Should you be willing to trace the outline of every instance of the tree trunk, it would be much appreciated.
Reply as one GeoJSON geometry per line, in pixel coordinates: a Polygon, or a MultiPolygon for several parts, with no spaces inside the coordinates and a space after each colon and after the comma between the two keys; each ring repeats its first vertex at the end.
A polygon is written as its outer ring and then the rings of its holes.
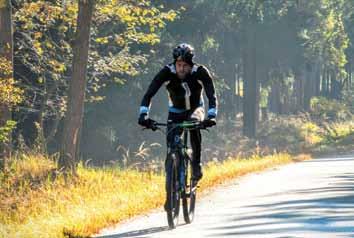
{"type": "Polygon", "coordinates": [[[315,70],[315,74],[314,78],[315,76],[314,89],[314,96],[320,96],[320,92],[321,76],[321,71],[320,66],[321,65],[317,64],[315,70]]]}
{"type": "MultiPolygon", "coordinates": [[[[233,123],[235,119],[235,107],[236,107],[234,103],[235,91],[235,79],[233,75],[229,73],[229,74],[224,76],[225,80],[226,78],[226,83],[229,87],[229,89],[226,89],[223,93],[221,102],[223,107],[228,109],[224,110],[225,122],[225,126],[226,130],[231,130],[234,123],[233,123]]],[[[233,70],[231,67],[231,69],[225,66],[227,65],[225,63],[221,68],[223,72],[229,72],[233,70]]]]}
{"type": "Polygon", "coordinates": [[[325,87],[326,85],[325,92],[325,96],[328,97],[330,96],[330,79],[331,77],[330,72],[327,68],[326,72],[326,76],[325,81],[326,79],[325,87]]]}
{"type": "Polygon", "coordinates": [[[42,99],[40,104],[39,113],[38,124],[39,124],[37,141],[39,142],[40,150],[43,153],[47,154],[48,152],[48,145],[50,141],[51,141],[55,134],[57,129],[58,123],[60,119],[59,115],[56,115],[56,117],[53,122],[51,127],[47,128],[45,128],[45,116],[47,105],[51,95],[54,93],[57,88],[56,82],[55,80],[48,82],[47,77],[46,75],[41,75],[44,80],[44,95],[42,99]]]}
{"type": "Polygon", "coordinates": [[[350,66],[349,75],[350,73],[349,77],[349,81],[350,89],[353,85],[353,75],[352,77],[353,70],[353,66],[352,59],[350,59],[350,66]]]}
{"type": "Polygon", "coordinates": [[[237,90],[238,84],[238,68],[237,70],[238,65],[236,64],[234,64],[234,84],[233,91],[234,89],[233,94],[234,94],[233,98],[233,102],[234,116],[235,114],[234,118],[235,120],[235,116],[237,115],[238,108],[237,101],[237,92],[238,88],[237,90]]]}
{"type": "Polygon", "coordinates": [[[88,57],[90,34],[90,28],[94,6],[94,0],[79,0],[79,9],[77,21],[77,26],[76,37],[73,49],[74,56],[73,59],[73,69],[72,78],[69,87],[67,109],[64,125],[61,146],[59,162],[59,166],[68,172],[76,173],[77,158],[79,142],[80,132],[82,124],[84,108],[84,104],[86,84],[86,80],[88,57]]]}
{"type": "MultiPolygon", "coordinates": [[[[258,51],[256,47],[255,57],[256,63],[256,87],[255,94],[256,112],[255,118],[256,122],[256,128],[257,130],[257,125],[260,120],[260,99],[261,83],[263,79],[262,78],[265,74],[266,76],[266,70],[264,66],[260,60],[257,54],[258,51]]],[[[258,44],[257,45],[258,47],[258,44]]]]}
{"type": "MultiPolygon", "coordinates": [[[[11,63],[13,68],[13,34],[12,23],[11,4],[10,0],[0,0],[0,57],[6,60],[11,63]]],[[[6,158],[8,158],[10,154],[10,145],[7,143],[0,143],[0,170],[4,170],[6,167],[6,158]]],[[[0,103],[0,127],[5,126],[7,121],[11,119],[11,112],[9,106],[5,103],[0,103]]],[[[7,80],[13,78],[13,70],[8,74],[3,73],[5,72],[0,72],[0,80],[7,80]]],[[[11,138],[8,139],[9,143],[11,143],[11,138]]]]}
{"type": "Polygon", "coordinates": [[[325,66],[321,66],[324,68],[321,69],[322,73],[321,78],[321,96],[325,96],[326,82],[326,73],[325,66]]]}
{"type": "Polygon", "coordinates": [[[308,111],[310,107],[310,102],[315,90],[314,85],[315,80],[314,77],[313,71],[313,67],[308,65],[306,68],[304,75],[304,79],[305,83],[304,88],[303,109],[306,111],[308,111]]]}
{"type": "Polygon", "coordinates": [[[241,94],[242,96],[241,89],[241,81],[242,73],[241,64],[243,63],[238,63],[240,64],[236,64],[235,66],[237,70],[236,71],[236,80],[235,87],[236,87],[235,91],[236,95],[235,98],[236,110],[235,115],[237,115],[241,110],[242,112],[242,105],[241,94]]]}
{"type": "Polygon", "coordinates": [[[335,71],[332,71],[331,76],[331,85],[330,94],[332,99],[338,99],[336,100],[340,99],[341,89],[340,83],[337,79],[337,76],[335,71]]]}
{"type": "Polygon", "coordinates": [[[350,90],[352,87],[352,71],[353,73],[352,62],[350,58],[349,65],[349,82],[348,82],[350,90]]]}
{"type": "Polygon", "coordinates": [[[243,134],[248,137],[255,138],[256,134],[257,124],[258,119],[257,117],[258,113],[257,111],[259,108],[258,104],[259,86],[257,80],[256,40],[256,32],[255,25],[251,25],[247,27],[246,34],[246,45],[243,53],[244,73],[244,78],[243,111],[243,134]]]}
{"type": "Polygon", "coordinates": [[[294,83],[294,87],[295,105],[295,112],[298,112],[303,109],[304,88],[303,76],[302,71],[301,69],[296,69],[294,73],[294,78],[295,76],[294,83]]]}

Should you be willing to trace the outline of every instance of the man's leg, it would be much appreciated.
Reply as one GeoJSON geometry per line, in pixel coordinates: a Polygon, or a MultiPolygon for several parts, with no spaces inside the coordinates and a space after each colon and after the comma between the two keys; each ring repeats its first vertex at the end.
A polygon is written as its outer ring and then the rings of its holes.
{"type": "MultiPolygon", "coordinates": [[[[202,141],[201,134],[200,130],[194,130],[190,131],[190,139],[191,145],[193,152],[192,164],[193,170],[193,176],[195,180],[199,180],[203,177],[201,166],[201,143],[202,141]]],[[[190,119],[192,120],[203,121],[205,116],[204,108],[200,107],[199,107],[191,114],[190,119]]]]}
{"type": "Polygon", "coordinates": [[[202,141],[200,130],[192,130],[194,131],[190,131],[190,139],[193,152],[192,161],[193,172],[193,176],[195,180],[200,180],[202,177],[203,176],[201,168],[201,139],[202,141]]]}

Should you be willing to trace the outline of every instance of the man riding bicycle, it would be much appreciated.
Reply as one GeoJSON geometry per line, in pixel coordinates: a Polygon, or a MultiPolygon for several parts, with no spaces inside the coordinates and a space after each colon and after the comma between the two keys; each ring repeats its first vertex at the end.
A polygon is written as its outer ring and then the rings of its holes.
{"type": "MultiPolygon", "coordinates": [[[[173,49],[173,54],[174,62],[163,67],[160,71],[154,78],[148,88],[142,100],[140,110],[140,114],[138,122],[141,126],[148,128],[153,128],[155,121],[149,118],[149,110],[152,97],[156,94],[160,87],[165,83],[169,98],[169,107],[168,122],[179,123],[188,120],[195,120],[202,121],[206,127],[210,127],[216,125],[217,107],[217,101],[214,84],[211,76],[208,70],[205,66],[199,65],[193,62],[194,53],[193,47],[188,44],[183,43],[173,49]],[[201,95],[204,87],[208,100],[209,106],[207,119],[205,119],[203,96],[201,95]]],[[[201,134],[199,129],[190,131],[190,138],[193,155],[192,159],[193,175],[193,179],[197,181],[203,177],[200,161],[201,153],[201,134]]],[[[167,134],[167,145],[169,149],[177,133],[178,136],[179,131],[175,131],[167,134]]],[[[167,128],[168,132],[171,129],[167,128]]]]}

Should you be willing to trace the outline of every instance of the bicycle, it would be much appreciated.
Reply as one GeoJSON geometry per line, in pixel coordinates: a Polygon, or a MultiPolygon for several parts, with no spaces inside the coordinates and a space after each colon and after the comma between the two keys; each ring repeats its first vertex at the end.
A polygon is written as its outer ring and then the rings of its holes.
{"type": "Polygon", "coordinates": [[[182,199],[183,216],[186,223],[190,223],[193,221],[195,208],[197,187],[197,181],[193,180],[192,159],[188,152],[188,148],[187,144],[189,131],[199,129],[207,130],[206,126],[203,125],[203,122],[197,121],[185,121],[181,123],[162,123],[154,122],[150,129],[155,130],[159,129],[159,126],[166,126],[170,125],[171,127],[167,133],[168,134],[176,129],[181,130],[181,134],[175,137],[172,145],[167,153],[167,156],[165,164],[166,174],[166,200],[165,209],[167,213],[167,217],[169,228],[173,229],[177,226],[180,207],[180,200],[182,199]]]}

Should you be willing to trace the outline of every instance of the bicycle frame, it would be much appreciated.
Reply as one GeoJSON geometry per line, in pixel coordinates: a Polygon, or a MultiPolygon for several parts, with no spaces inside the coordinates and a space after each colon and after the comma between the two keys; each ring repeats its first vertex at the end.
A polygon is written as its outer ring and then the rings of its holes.
{"type": "Polygon", "coordinates": [[[167,137],[174,131],[177,130],[172,142],[168,149],[168,154],[166,162],[166,184],[167,198],[173,200],[166,200],[168,201],[167,217],[170,228],[174,229],[178,221],[180,199],[182,198],[183,215],[186,223],[191,223],[194,216],[194,212],[197,183],[192,179],[191,168],[192,160],[188,153],[188,135],[190,130],[201,129],[207,130],[201,122],[197,121],[185,121],[181,123],[154,123],[151,129],[155,130],[160,128],[158,126],[167,126],[167,137]]]}
{"type": "Polygon", "coordinates": [[[182,130],[181,135],[176,135],[173,142],[171,151],[168,151],[168,153],[177,153],[179,154],[178,158],[182,160],[176,161],[178,174],[179,184],[179,191],[182,192],[184,191],[186,183],[185,167],[186,161],[184,160],[189,160],[189,164],[191,161],[191,159],[187,152],[188,148],[188,130],[184,130],[182,127],[182,130]]]}
{"type": "Polygon", "coordinates": [[[183,160],[177,162],[176,164],[178,169],[179,189],[180,192],[183,192],[185,187],[185,159],[189,160],[191,163],[191,159],[187,152],[188,150],[188,135],[190,130],[201,129],[203,128],[200,122],[194,122],[184,121],[186,122],[178,123],[170,123],[166,124],[162,123],[156,123],[156,126],[167,126],[168,129],[170,125],[171,127],[167,132],[167,136],[169,135],[168,134],[173,132],[173,131],[181,129],[182,130],[180,134],[181,135],[176,135],[173,139],[172,145],[169,147],[167,153],[178,153],[178,157],[183,160]]]}

